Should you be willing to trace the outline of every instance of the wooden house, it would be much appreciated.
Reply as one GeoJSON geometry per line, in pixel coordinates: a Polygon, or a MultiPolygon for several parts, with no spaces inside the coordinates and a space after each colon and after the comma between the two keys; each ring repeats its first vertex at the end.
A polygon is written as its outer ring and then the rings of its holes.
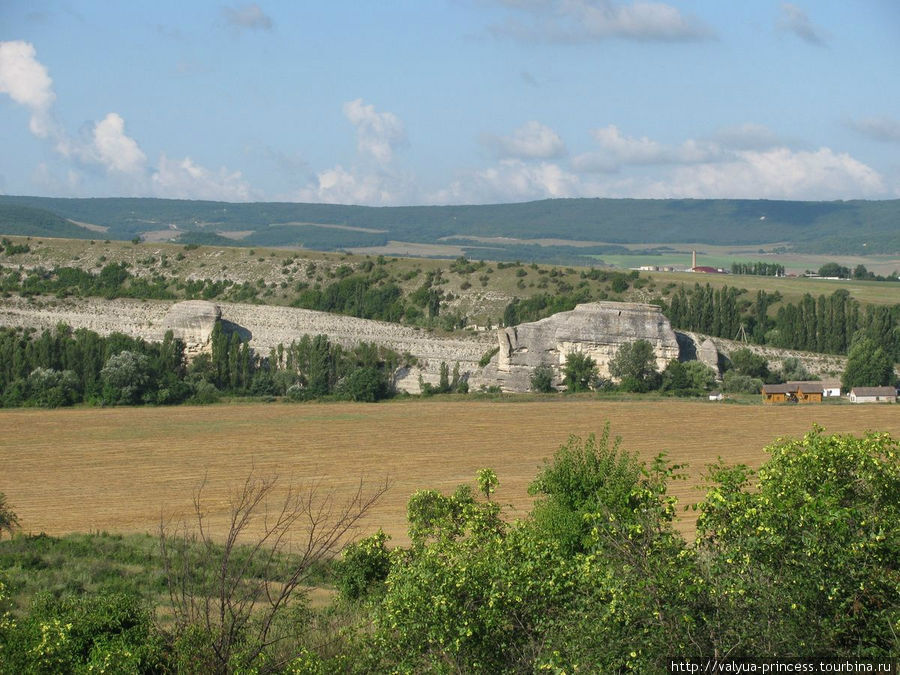
{"type": "Polygon", "coordinates": [[[764,385],[762,389],[763,403],[822,403],[824,389],[821,382],[802,382],[798,381],[781,384],[764,385]]]}

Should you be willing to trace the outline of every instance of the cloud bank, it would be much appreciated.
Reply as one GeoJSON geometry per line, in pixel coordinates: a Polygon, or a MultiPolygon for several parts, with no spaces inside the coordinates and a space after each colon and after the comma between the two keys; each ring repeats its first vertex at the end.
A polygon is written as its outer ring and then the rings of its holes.
{"type": "Polygon", "coordinates": [[[239,172],[231,172],[224,168],[214,171],[197,164],[188,157],[180,160],[170,160],[163,152],[160,156],[157,169],[150,167],[147,156],[136,140],[127,134],[123,117],[115,112],[109,112],[101,121],[92,123],[82,138],[73,138],[54,121],[53,113],[56,97],[47,68],[39,62],[33,45],[23,41],[0,42],[0,94],[7,94],[14,102],[27,108],[31,114],[29,129],[34,136],[51,142],[58,157],[76,163],[65,170],[65,180],[57,179],[46,163],[39,164],[33,176],[37,183],[68,193],[77,193],[83,181],[78,169],[103,170],[117,182],[119,189],[133,195],[150,195],[159,197],[243,201],[253,198],[255,194],[239,172]]]}
{"type": "Polygon", "coordinates": [[[552,129],[536,121],[529,121],[508,136],[483,135],[480,141],[500,158],[513,158],[546,159],[560,157],[566,154],[566,147],[561,137],[552,129]]]}
{"type": "MultiPolygon", "coordinates": [[[[494,155],[486,164],[457,171],[451,180],[435,185],[424,185],[400,164],[400,150],[408,144],[405,124],[399,116],[358,98],[344,103],[340,110],[355,134],[356,156],[352,161],[316,171],[285,198],[299,201],[380,205],[427,203],[483,203],[569,197],[736,198],[804,199],[877,198],[900,195],[899,187],[850,154],[831,148],[793,147],[766,127],[751,123],[737,124],[706,137],[664,142],[645,135],[627,133],[615,123],[600,124],[585,134],[583,151],[570,156],[567,143],[557,131],[534,119],[507,133],[481,135],[476,139],[494,155]]],[[[125,117],[114,110],[87,124],[80,136],[72,137],[54,119],[54,108],[59,104],[48,69],[39,61],[33,44],[22,41],[0,42],[0,93],[29,112],[29,130],[55,153],[56,162],[43,162],[33,170],[32,180],[50,190],[73,195],[84,194],[85,177],[107,179],[118,194],[193,199],[240,201],[267,198],[238,171],[226,167],[208,168],[191,157],[159,150],[154,166],[149,153],[130,132],[125,117]]],[[[900,142],[900,122],[890,117],[869,117],[846,123],[861,133],[881,142],[900,142]]],[[[556,7],[550,0],[532,0],[528,7],[556,7]]]]}

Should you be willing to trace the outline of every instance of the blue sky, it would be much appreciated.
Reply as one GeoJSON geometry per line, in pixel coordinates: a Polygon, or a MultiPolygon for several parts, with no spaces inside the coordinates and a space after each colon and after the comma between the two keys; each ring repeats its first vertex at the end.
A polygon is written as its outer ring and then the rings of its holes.
{"type": "Polygon", "coordinates": [[[512,202],[553,197],[716,197],[790,199],[900,198],[900,4],[894,0],[774,1],[478,0],[275,2],[0,0],[0,193],[57,196],[149,196],[198,199],[304,201],[383,205],[512,202]]]}

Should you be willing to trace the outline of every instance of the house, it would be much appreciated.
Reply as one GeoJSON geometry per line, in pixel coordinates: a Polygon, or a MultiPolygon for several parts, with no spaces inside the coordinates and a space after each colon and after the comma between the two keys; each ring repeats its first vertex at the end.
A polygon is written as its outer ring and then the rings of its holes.
{"type": "Polygon", "coordinates": [[[877,387],[856,387],[852,389],[849,395],[850,401],[854,403],[872,403],[879,402],[896,403],[897,397],[897,390],[891,386],[881,386],[877,387]]]}
{"type": "Polygon", "coordinates": [[[840,397],[841,391],[840,381],[835,379],[829,380],[822,380],[823,392],[823,397],[827,398],[840,397]]]}
{"type": "Polygon", "coordinates": [[[762,389],[763,403],[784,403],[788,402],[799,403],[822,403],[824,389],[821,382],[808,382],[796,381],[780,384],[764,385],[762,389]]]}

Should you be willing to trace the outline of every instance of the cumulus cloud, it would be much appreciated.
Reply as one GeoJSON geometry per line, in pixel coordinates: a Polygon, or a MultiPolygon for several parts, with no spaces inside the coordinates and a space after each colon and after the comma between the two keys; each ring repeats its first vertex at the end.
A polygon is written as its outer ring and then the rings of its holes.
{"type": "Polygon", "coordinates": [[[573,167],[580,171],[589,172],[613,172],[626,165],[647,165],[702,162],[711,160],[719,154],[719,148],[713,143],[690,139],[677,146],[667,146],[646,137],[634,138],[623,135],[616,125],[591,130],[591,134],[599,146],[598,150],[580,155],[573,159],[573,167]]]}
{"type": "Polygon", "coordinates": [[[823,30],[814,25],[804,10],[794,4],[785,2],[781,4],[781,9],[777,24],[779,29],[792,33],[809,44],[817,46],[824,46],[827,41],[827,36],[823,30]]]}
{"type": "Polygon", "coordinates": [[[651,184],[643,189],[644,196],[653,197],[807,199],[824,199],[876,197],[886,193],[885,181],[876,171],[845,153],[837,153],[827,147],[814,151],[796,151],[781,147],[764,151],[739,151],[725,161],[676,168],[669,177],[651,184]]]}
{"type": "Polygon", "coordinates": [[[510,36],[519,40],[565,43],[597,41],[612,38],[619,38],[643,41],[687,41],[707,39],[713,35],[710,28],[694,17],[685,15],[671,5],[659,2],[637,1],[629,3],[616,2],[612,0],[534,0],[522,2],[500,1],[514,13],[506,22],[490,27],[493,34],[510,36]]]}
{"type": "Polygon", "coordinates": [[[164,153],[160,157],[158,168],[151,176],[152,191],[155,196],[176,199],[189,199],[235,201],[250,201],[253,197],[252,190],[239,171],[231,172],[224,167],[215,172],[197,164],[189,157],[179,160],[170,160],[164,153]]]}
{"type": "Polygon", "coordinates": [[[55,97],[51,79],[45,66],[36,60],[36,49],[32,44],[24,41],[0,42],[0,92],[9,95],[15,102],[28,108],[31,114],[29,126],[31,132],[40,139],[53,135],[55,128],[50,113],[55,97]]]}
{"type": "Polygon", "coordinates": [[[450,186],[429,196],[429,201],[435,203],[481,203],[515,201],[549,198],[558,198],[578,196],[583,192],[578,177],[555,163],[543,162],[537,164],[524,162],[517,159],[505,159],[493,166],[469,172],[452,182],[450,186]]]}
{"type": "Polygon", "coordinates": [[[864,135],[874,140],[885,142],[900,142],[900,120],[883,116],[881,117],[870,117],[857,120],[851,120],[849,124],[852,128],[864,135]]]}
{"type": "Polygon", "coordinates": [[[410,195],[409,187],[400,176],[378,172],[364,172],[357,169],[346,169],[339,165],[320,172],[316,175],[314,183],[299,190],[293,197],[299,201],[344,204],[360,204],[384,206],[408,203],[410,195]]]}
{"type": "Polygon", "coordinates": [[[13,101],[28,108],[31,113],[29,128],[36,137],[53,141],[55,150],[64,157],[73,158],[87,164],[100,164],[112,172],[134,175],[144,170],[146,157],[135,140],[125,135],[124,120],[116,113],[110,113],[101,121],[95,124],[87,139],[77,141],[70,139],[63,129],[53,121],[52,108],[56,99],[52,81],[45,66],[37,60],[34,45],[23,41],[0,42],[0,93],[7,93],[13,101]]]}
{"type": "Polygon", "coordinates": [[[273,26],[272,20],[262,9],[257,3],[250,3],[233,7],[226,6],[222,8],[223,15],[228,23],[238,29],[261,30],[271,30],[273,26]]]}
{"type": "Polygon", "coordinates": [[[544,159],[560,157],[566,154],[566,146],[560,136],[552,129],[536,121],[529,121],[508,136],[483,135],[480,140],[485,145],[493,150],[499,158],[544,159]]]}
{"type": "Polygon", "coordinates": [[[349,168],[339,165],[317,172],[313,179],[294,193],[293,198],[299,201],[380,205],[393,205],[411,202],[414,190],[408,177],[390,167],[397,149],[407,143],[405,128],[399,117],[390,112],[377,112],[374,105],[366,104],[361,98],[343,103],[342,111],[347,120],[356,128],[358,160],[349,168]]]}
{"type": "Polygon", "coordinates": [[[395,149],[406,143],[406,137],[405,128],[401,120],[391,112],[378,113],[373,105],[364,103],[361,98],[344,103],[343,112],[346,118],[355,126],[357,135],[357,148],[361,155],[373,158],[379,163],[386,164],[392,160],[395,149]]]}
{"type": "Polygon", "coordinates": [[[123,117],[113,112],[108,114],[104,119],[94,125],[91,136],[91,144],[87,151],[86,156],[105,166],[109,171],[125,174],[135,175],[144,171],[146,162],[146,156],[136,141],[125,133],[123,117]]]}

